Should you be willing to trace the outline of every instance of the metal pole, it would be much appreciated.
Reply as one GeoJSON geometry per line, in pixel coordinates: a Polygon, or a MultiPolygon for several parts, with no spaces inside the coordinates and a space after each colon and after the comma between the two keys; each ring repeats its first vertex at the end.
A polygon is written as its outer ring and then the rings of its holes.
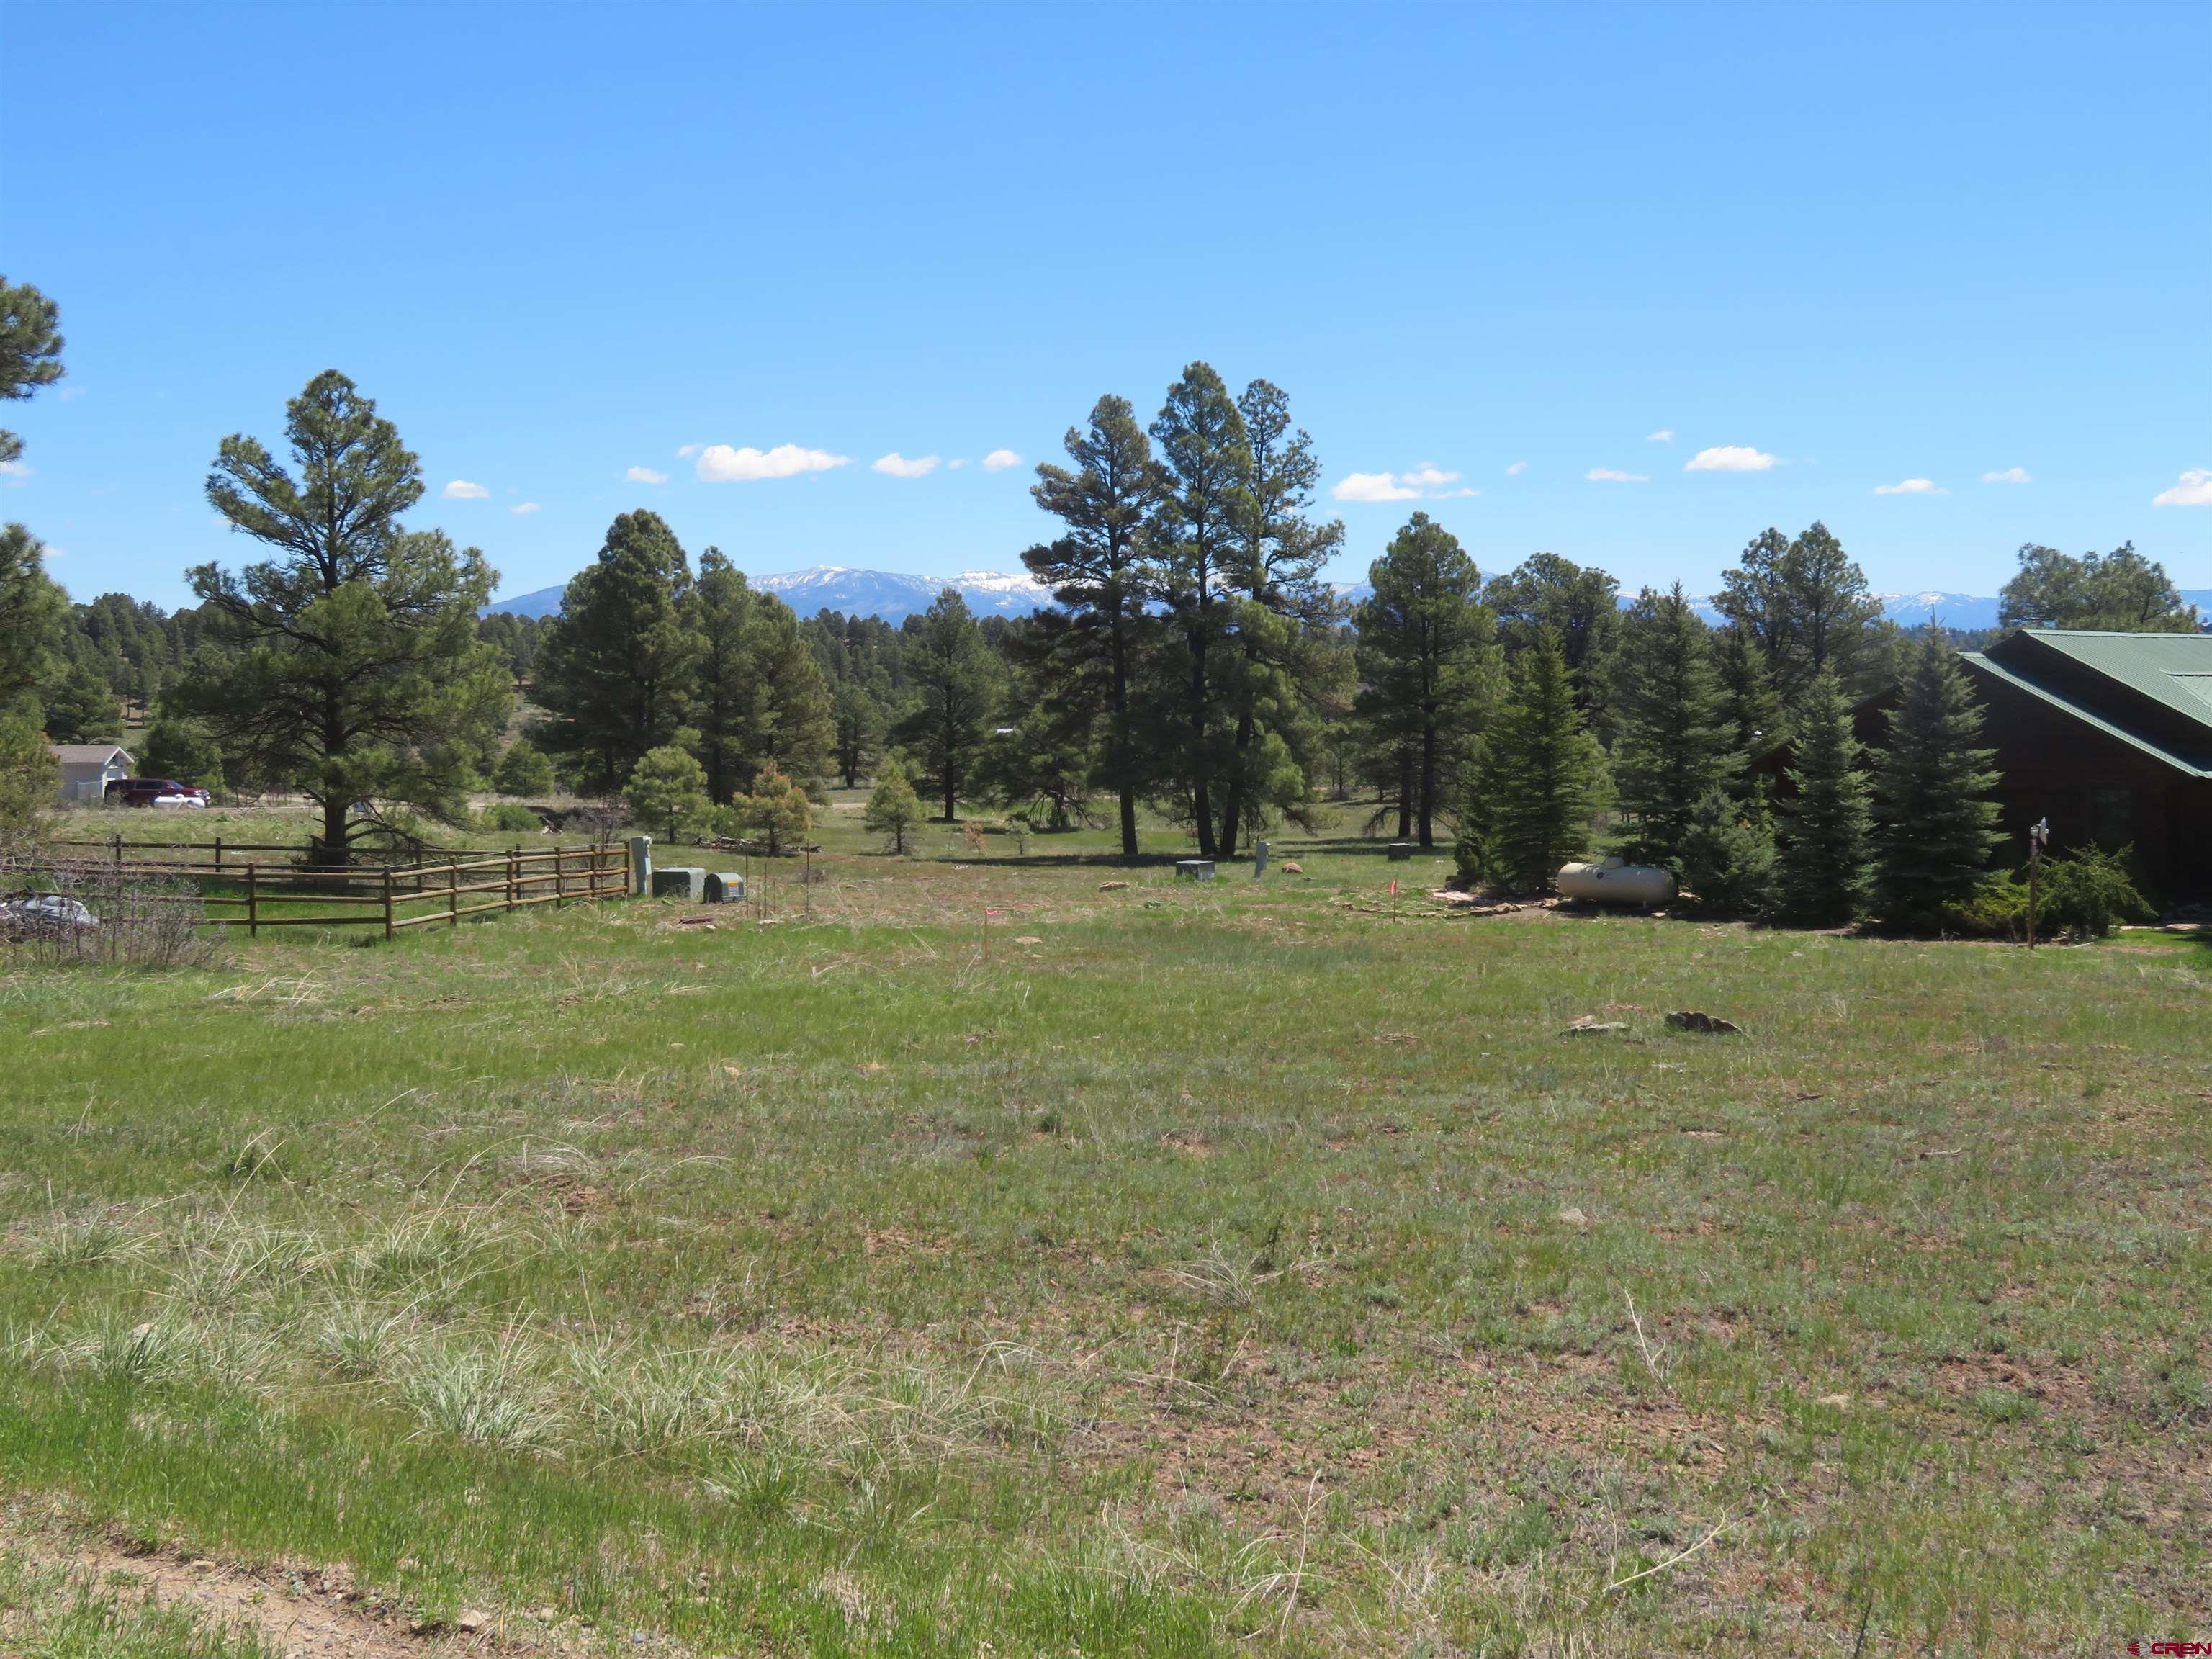
{"type": "Polygon", "coordinates": [[[2028,833],[2030,843],[2030,872],[2027,919],[2027,946],[2032,951],[2036,947],[2038,927],[2039,862],[2042,848],[2048,839],[2048,823],[2046,817],[2032,826],[2028,833]]]}

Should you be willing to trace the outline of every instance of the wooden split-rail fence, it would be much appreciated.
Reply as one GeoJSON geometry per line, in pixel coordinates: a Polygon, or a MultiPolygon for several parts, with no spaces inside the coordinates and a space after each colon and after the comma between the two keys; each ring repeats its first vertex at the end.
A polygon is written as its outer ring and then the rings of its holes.
{"type": "Polygon", "coordinates": [[[193,884],[198,893],[141,896],[152,902],[197,903],[208,909],[207,925],[245,927],[252,936],[265,927],[380,927],[387,940],[406,928],[443,923],[453,927],[465,916],[623,896],[630,890],[627,849],[603,843],[501,853],[455,849],[405,862],[339,866],[258,861],[252,854],[297,850],[293,847],[215,842],[212,845],[160,846],[125,843],[118,837],[110,841],[48,842],[45,862],[58,872],[88,880],[162,880],[193,884]]]}

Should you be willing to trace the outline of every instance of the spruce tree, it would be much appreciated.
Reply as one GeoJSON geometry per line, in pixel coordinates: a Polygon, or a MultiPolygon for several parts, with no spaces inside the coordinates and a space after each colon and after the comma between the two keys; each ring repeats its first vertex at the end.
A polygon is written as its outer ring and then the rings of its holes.
{"type": "Polygon", "coordinates": [[[1517,890],[1546,889],[1562,864],[1587,848],[1598,793],[1600,761],[1574,701],[1571,680],[1556,635],[1547,629],[1540,630],[1513,666],[1508,690],[1478,750],[1465,811],[1465,835],[1476,844],[1482,872],[1517,890]]]}
{"type": "Polygon", "coordinates": [[[1611,704],[1620,734],[1614,764],[1619,805],[1638,818],[1638,857],[1678,868],[1686,833],[1695,807],[1708,793],[1730,784],[1743,767],[1724,692],[1714,666],[1709,630],[1691,608],[1679,581],[1664,595],[1645,588],[1626,620],[1614,663],[1611,704]]]}
{"type": "Polygon", "coordinates": [[[1857,765],[1858,749],[1849,702],[1832,672],[1817,675],[1799,702],[1795,720],[1795,763],[1788,775],[1796,793],[1784,805],[1787,840],[1782,854],[1781,910],[1785,920],[1809,927],[1841,927],[1855,920],[1865,904],[1869,877],[1870,807],[1868,776],[1857,765]]]}
{"type": "Polygon", "coordinates": [[[1891,714],[1887,744],[1875,770],[1875,789],[1881,808],[1875,839],[1875,905],[1876,914],[1892,925],[1923,929],[1940,925],[1946,908],[1972,897],[2000,838],[1995,826],[1998,806],[1985,796],[1996,781],[1990,750],[1976,746],[1984,716],[1951,648],[1931,634],[1911,646],[1898,707],[1891,714]]]}
{"type": "Polygon", "coordinates": [[[541,748],[565,758],[584,792],[608,795],[623,787],[638,760],[648,750],[665,745],[690,714],[699,647],[696,635],[686,617],[691,580],[688,556],[670,526],[654,513],[641,511],[619,515],[610,526],[597,560],[569,581],[560,615],[549,623],[537,655],[536,700],[558,717],[533,733],[541,748]]]}

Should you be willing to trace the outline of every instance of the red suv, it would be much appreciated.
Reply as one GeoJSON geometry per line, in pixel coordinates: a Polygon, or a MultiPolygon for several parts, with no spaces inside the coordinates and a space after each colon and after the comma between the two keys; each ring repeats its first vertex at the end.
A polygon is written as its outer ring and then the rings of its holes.
{"type": "Polygon", "coordinates": [[[111,781],[106,787],[106,797],[110,802],[132,807],[150,806],[164,801],[173,805],[190,804],[205,808],[211,799],[207,790],[184,785],[172,779],[133,778],[111,781]]]}

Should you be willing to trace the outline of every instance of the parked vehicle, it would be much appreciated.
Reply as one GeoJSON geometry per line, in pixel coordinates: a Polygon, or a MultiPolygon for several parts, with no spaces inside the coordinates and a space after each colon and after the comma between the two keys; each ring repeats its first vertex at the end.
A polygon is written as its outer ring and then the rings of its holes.
{"type": "Polygon", "coordinates": [[[98,929],[100,922],[82,903],[63,895],[26,893],[0,902],[0,939],[14,939],[68,937],[98,929]]]}
{"type": "Polygon", "coordinates": [[[185,805],[204,807],[211,803],[207,790],[185,785],[173,779],[130,778],[111,781],[106,787],[107,802],[125,806],[185,805]]]}

